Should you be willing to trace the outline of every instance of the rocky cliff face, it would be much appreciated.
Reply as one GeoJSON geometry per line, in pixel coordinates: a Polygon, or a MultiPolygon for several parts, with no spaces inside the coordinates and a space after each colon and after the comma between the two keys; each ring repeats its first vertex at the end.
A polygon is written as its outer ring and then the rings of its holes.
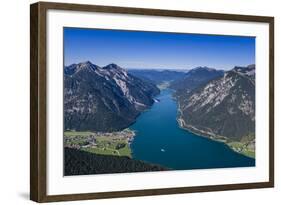
{"type": "Polygon", "coordinates": [[[229,141],[240,141],[246,137],[253,136],[255,131],[255,65],[251,65],[246,67],[236,67],[229,71],[224,73],[223,77],[216,78],[192,90],[186,90],[185,92],[181,92],[176,96],[179,103],[180,116],[179,116],[182,126],[197,132],[213,136],[221,136],[229,141]]]}
{"type": "Polygon", "coordinates": [[[110,64],[104,67],[100,67],[88,61],[64,67],[64,129],[68,130],[85,131],[83,130],[94,131],[107,131],[105,132],[120,130],[127,127],[134,122],[137,116],[154,103],[153,97],[159,93],[158,88],[152,84],[144,81],[127,73],[127,71],[114,64],[110,64]]]}

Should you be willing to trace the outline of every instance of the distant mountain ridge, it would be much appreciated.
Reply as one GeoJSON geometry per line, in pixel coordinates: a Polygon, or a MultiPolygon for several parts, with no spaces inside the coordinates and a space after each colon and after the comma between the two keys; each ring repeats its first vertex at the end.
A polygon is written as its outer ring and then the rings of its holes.
{"type": "Polygon", "coordinates": [[[128,69],[128,73],[139,78],[143,79],[143,80],[151,82],[155,84],[160,84],[164,82],[171,82],[177,80],[181,78],[185,75],[185,72],[173,70],[162,70],[144,69],[128,69]]]}
{"type": "Polygon", "coordinates": [[[225,71],[220,70],[217,70],[213,68],[205,67],[197,67],[192,69],[183,76],[184,77],[171,83],[170,87],[176,90],[179,92],[182,90],[184,90],[184,92],[189,92],[193,89],[200,86],[213,79],[223,76],[224,72],[225,71]]]}
{"type": "Polygon", "coordinates": [[[144,110],[151,106],[154,102],[153,97],[159,93],[159,89],[153,84],[142,80],[136,77],[131,75],[124,69],[115,64],[110,64],[104,67],[100,67],[88,61],[64,67],[64,130],[70,130],[107,131],[105,132],[120,130],[127,127],[134,122],[137,116],[144,110]]]}

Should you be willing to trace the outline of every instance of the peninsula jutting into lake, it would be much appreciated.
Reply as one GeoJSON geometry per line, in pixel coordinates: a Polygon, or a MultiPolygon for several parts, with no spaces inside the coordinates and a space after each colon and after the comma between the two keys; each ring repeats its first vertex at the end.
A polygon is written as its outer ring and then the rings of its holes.
{"type": "Polygon", "coordinates": [[[255,166],[255,63],[255,39],[250,37],[220,36],[213,36],[197,34],[178,34],[154,32],[126,31],[65,28],[64,33],[65,48],[64,85],[64,175],[75,175],[180,170],[243,167],[255,166]]]}

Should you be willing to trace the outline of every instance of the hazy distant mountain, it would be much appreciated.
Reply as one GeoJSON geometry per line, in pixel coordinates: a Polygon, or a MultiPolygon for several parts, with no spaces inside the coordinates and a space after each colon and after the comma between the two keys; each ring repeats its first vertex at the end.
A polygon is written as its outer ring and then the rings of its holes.
{"type": "Polygon", "coordinates": [[[255,131],[255,65],[251,65],[246,67],[236,67],[229,71],[224,73],[223,77],[217,77],[214,79],[189,92],[181,92],[177,93],[177,98],[179,103],[180,117],[182,124],[182,126],[194,131],[201,133],[207,133],[219,136],[227,137],[229,140],[240,141],[250,136],[254,135],[255,131]]]}
{"type": "Polygon", "coordinates": [[[160,84],[164,82],[171,82],[177,80],[181,78],[185,75],[185,72],[182,71],[168,70],[142,69],[129,69],[128,71],[130,74],[142,79],[146,81],[149,81],[155,84],[160,84]]]}
{"type": "Polygon", "coordinates": [[[215,78],[223,76],[223,73],[225,73],[221,70],[217,70],[212,68],[204,67],[199,67],[195,68],[186,73],[183,78],[181,78],[171,83],[170,87],[178,91],[184,90],[184,92],[189,92],[193,89],[208,82],[209,81],[215,78]]]}
{"type": "Polygon", "coordinates": [[[153,97],[159,93],[159,89],[153,84],[142,80],[127,73],[126,70],[114,64],[110,64],[104,67],[100,67],[88,61],[64,67],[64,130],[78,130],[101,131],[113,131],[125,128],[135,121],[136,117],[144,110],[153,104],[153,97]]]}

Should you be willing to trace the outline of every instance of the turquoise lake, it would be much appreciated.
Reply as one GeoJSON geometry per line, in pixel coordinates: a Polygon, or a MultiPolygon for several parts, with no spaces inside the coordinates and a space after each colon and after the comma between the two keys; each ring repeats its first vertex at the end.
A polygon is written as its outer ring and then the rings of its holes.
{"type": "Polygon", "coordinates": [[[140,115],[137,119],[137,121],[129,128],[136,131],[136,135],[131,145],[133,153],[133,158],[160,165],[176,170],[199,169],[216,168],[239,167],[244,167],[255,166],[255,159],[250,158],[232,151],[227,145],[194,134],[180,128],[176,120],[177,114],[177,104],[172,97],[173,90],[165,89],[156,97],[161,101],[153,104],[151,108],[140,115]]]}

